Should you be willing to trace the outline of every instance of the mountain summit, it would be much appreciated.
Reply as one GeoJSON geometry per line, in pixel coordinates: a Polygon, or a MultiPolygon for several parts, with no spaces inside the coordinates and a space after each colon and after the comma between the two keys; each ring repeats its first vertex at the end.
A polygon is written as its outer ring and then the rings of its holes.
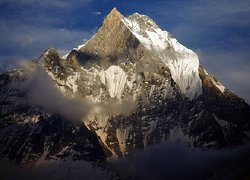
{"type": "Polygon", "coordinates": [[[36,66],[44,68],[49,76],[64,95],[75,97],[88,101],[91,105],[86,116],[82,117],[83,122],[76,127],[74,123],[66,122],[56,113],[47,112],[41,107],[37,108],[29,106],[25,99],[30,94],[14,88],[10,85],[13,80],[23,83],[27,81],[22,71],[8,73],[0,75],[1,83],[1,112],[1,144],[2,154],[6,155],[23,163],[27,161],[27,154],[31,153],[36,156],[36,161],[43,157],[52,158],[66,158],[71,157],[91,161],[102,161],[106,158],[112,158],[122,157],[132,153],[137,149],[142,149],[152,145],[159,144],[167,141],[182,142],[194,148],[199,148],[204,150],[211,149],[231,148],[249,142],[250,126],[250,109],[248,104],[225,87],[214,76],[207,73],[200,64],[197,54],[181,44],[168,32],[161,29],[150,17],[136,13],[128,17],[124,17],[115,7],[105,19],[102,25],[96,33],[90,40],[74,49],[61,58],[55,49],[51,48],[44,52],[41,57],[33,62],[36,66]],[[29,128],[22,128],[15,122],[20,122],[29,128]],[[20,138],[20,143],[16,142],[13,136],[20,138]],[[18,151],[13,149],[14,145],[20,147],[18,151]],[[85,155],[92,153],[92,159],[85,155]],[[55,126],[62,127],[58,130],[55,126]],[[45,127],[50,127],[47,131],[45,127]]]}
{"type": "Polygon", "coordinates": [[[108,29],[112,30],[113,28],[114,27],[120,22],[123,17],[123,15],[115,8],[113,8],[109,14],[107,16],[103,23],[103,26],[108,29]]]}

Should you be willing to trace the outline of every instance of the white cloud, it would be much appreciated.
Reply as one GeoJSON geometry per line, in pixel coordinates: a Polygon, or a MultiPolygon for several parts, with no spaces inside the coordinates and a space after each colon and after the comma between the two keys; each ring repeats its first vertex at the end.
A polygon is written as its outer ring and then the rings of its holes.
{"type": "Polygon", "coordinates": [[[92,13],[95,15],[99,15],[103,14],[99,11],[96,11],[92,13]]]}
{"type": "Polygon", "coordinates": [[[77,122],[81,122],[85,120],[91,108],[90,103],[86,100],[79,98],[68,96],[62,93],[59,88],[55,86],[55,84],[51,78],[47,73],[44,68],[38,66],[34,68],[30,61],[20,61],[19,63],[21,67],[26,73],[28,77],[26,81],[25,81],[20,85],[18,82],[17,84],[13,83],[13,86],[17,85],[16,86],[27,93],[27,101],[30,105],[42,107],[46,111],[52,113],[58,114],[70,121],[77,122]]]}

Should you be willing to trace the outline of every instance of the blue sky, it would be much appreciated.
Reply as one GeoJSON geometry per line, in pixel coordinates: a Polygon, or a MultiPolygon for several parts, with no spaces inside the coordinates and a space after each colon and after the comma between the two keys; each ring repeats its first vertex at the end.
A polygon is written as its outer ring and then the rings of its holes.
{"type": "Polygon", "coordinates": [[[174,0],[176,1],[164,0],[153,1],[145,0],[129,0],[125,1],[113,0],[14,0],[0,0],[0,69],[9,68],[16,60],[31,59],[38,57],[47,47],[54,47],[62,54],[82,43],[91,37],[100,26],[104,18],[113,7],[117,7],[120,12],[126,16],[136,12],[147,15],[154,19],[161,28],[168,31],[178,40],[183,44],[197,52],[200,56],[201,64],[207,69],[209,73],[215,74],[219,80],[233,91],[250,102],[250,85],[249,81],[250,75],[250,0],[174,0]]]}

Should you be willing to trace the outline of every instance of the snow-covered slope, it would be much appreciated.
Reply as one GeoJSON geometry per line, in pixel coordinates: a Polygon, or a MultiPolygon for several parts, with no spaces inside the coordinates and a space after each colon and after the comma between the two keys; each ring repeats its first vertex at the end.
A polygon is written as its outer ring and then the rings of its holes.
{"type": "Polygon", "coordinates": [[[100,78],[104,81],[101,82],[105,85],[106,83],[110,96],[112,98],[116,97],[120,99],[123,92],[126,81],[127,76],[123,69],[122,69],[118,66],[111,66],[106,70],[104,72],[104,77],[102,77],[100,78]]]}
{"type": "Polygon", "coordinates": [[[135,13],[135,14],[127,18],[121,19],[124,23],[138,39],[147,49],[156,52],[164,63],[170,69],[172,77],[179,87],[182,93],[187,97],[191,99],[199,96],[202,92],[201,82],[198,71],[199,65],[199,60],[197,55],[191,50],[185,47],[181,44],[166,31],[161,30],[155,23],[153,20],[146,16],[135,13]]]}

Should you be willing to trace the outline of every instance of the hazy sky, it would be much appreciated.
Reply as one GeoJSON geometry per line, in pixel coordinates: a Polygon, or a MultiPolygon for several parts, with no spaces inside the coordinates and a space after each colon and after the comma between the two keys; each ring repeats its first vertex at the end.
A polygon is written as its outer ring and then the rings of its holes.
{"type": "Polygon", "coordinates": [[[48,0],[0,0],[0,72],[5,68],[12,68],[11,64],[17,60],[37,58],[46,48],[53,46],[63,54],[90,38],[100,26],[104,18],[113,7],[117,7],[120,12],[126,16],[136,12],[148,15],[155,20],[158,25],[163,29],[168,31],[178,40],[183,44],[197,52],[200,56],[201,64],[206,68],[208,72],[216,75],[221,82],[249,102],[250,102],[250,82],[249,84],[250,73],[250,0],[244,0],[158,0],[160,1],[152,0],[128,0],[124,1],[120,0],[48,0]]]}

